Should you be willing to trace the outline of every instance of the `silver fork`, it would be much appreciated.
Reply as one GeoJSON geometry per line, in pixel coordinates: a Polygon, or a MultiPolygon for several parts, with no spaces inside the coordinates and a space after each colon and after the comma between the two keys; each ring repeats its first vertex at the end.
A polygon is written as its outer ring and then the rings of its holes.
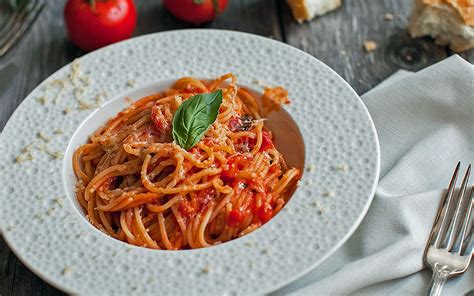
{"type": "Polygon", "coordinates": [[[429,289],[429,295],[441,295],[441,291],[447,279],[461,274],[465,272],[470,264],[473,247],[471,239],[472,237],[471,213],[474,201],[473,196],[474,187],[466,191],[471,169],[471,165],[469,165],[466,172],[458,193],[455,193],[456,183],[460,166],[458,162],[447,191],[441,202],[431,233],[424,252],[424,262],[432,269],[433,273],[429,289]]]}
{"type": "Polygon", "coordinates": [[[4,27],[0,33],[0,57],[4,56],[13,46],[28,30],[34,22],[42,10],[44,5],[43,1],[39,0],[31,0],[26,4],[21,7],[18,11],[14,12],[6,23],[4,27]]]}

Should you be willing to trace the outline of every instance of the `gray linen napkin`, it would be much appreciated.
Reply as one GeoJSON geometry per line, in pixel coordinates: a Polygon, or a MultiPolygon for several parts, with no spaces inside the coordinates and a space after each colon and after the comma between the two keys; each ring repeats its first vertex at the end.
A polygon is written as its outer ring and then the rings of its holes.
{"type": "MultiPolygon", "coordinates": [[[[275,294],[318,295],[341,295],[354,294],[377,295],[419,295],[425,293],[432,273],[423,267],[422,254],[443,190],[447,185],[457,162],[461,160],[463,171],[469,162],[474,164],[474,66],[456,55],[416,73],[404,71],[398,72],[362,97],[375,123],[380,140],[381,150],[381,169],[380,180],[372,206],[362,224],[345,245],[316,269],[297,281],[279,290],[275,294]]],[[[474,289],[474,267],[472,266],[464,276],[447,281],[443,295],[460,295],[474,289]]]]}

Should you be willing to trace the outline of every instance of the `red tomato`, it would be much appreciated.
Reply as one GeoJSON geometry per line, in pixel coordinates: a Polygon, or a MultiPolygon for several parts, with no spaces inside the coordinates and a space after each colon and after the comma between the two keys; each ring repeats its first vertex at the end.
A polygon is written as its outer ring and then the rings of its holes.
{"type": "Polygon", "coordinates": [[[129,38],[132,34],[136,27],[137,15],[133,0],[100,0],[68,0],[64,10],[64,17],[69,37],[73,43],[83,50],[89,51],[129,38]]]}
{"type": "Polygon", "coordinates": [[[216,18],[216,16],[220,13],[226,8],[228,4],[228,0],[164,0],[164,5],[175,17],[184,21],[189,22],[195,24],[200,24],[208,22],[216,18]]]}

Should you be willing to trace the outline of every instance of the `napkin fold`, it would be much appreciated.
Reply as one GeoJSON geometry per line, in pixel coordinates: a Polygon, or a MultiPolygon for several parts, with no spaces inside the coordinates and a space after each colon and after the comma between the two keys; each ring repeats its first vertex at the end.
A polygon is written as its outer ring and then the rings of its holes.
{"type": "MultiPolygon", "coordinates": [[[[339,250],[306,276],[279,290],[274,294],[317,295],[341,295],[354,294],[377,295],[418,295],[426,293],[432,271],[424,268],[422,257],[425,245],[441,198],[458,161],[462,162],[461,171],[463,175],[468,163],[474,164],[474,65],[455,55],[416,73],[399,71],[362,97],[373,119],[379,136],[381,152],[381,175],[375,197],[366,217],[356,232],[339,250]]],[[[464,275],[447,281],[443,295],[460,295],[474,289],[474,267],[470,267],[464,275]]]]}

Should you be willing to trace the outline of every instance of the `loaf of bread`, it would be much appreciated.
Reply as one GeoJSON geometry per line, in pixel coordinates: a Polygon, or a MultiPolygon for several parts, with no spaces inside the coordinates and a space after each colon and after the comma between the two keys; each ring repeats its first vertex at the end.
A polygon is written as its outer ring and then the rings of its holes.
{"type": "Polygon", "coordinates": [[[330,11],[334,10],[340,6],[341,6],[341,0],[287,0],[288,3],[292,10],[293,15],[296,20],[300,23],[310,20],[317,16],[325,14],[330,11]]]}
{"type": "Polygon", "coordinates": [[[474,0],[415,0],[410,22],[409,27],[409,31],[412,37],[430,36],[434,38],[437,44],[442,45],[449,45],[452,50],[459,52],[474,48],[474,0]]]}

